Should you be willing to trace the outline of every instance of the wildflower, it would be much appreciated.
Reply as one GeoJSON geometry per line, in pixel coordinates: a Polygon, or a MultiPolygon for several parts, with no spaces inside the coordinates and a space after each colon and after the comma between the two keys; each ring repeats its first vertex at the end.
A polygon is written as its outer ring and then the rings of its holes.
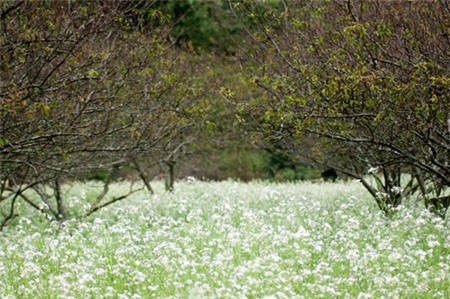
{"type": "Polygon", "coordinates": [[[368,173],[371,174],[373,174],[377,172],[379,168],[377,167],[370,166],[369,170],[368,168],[368,173]]]}
{"type": "Polygon", "coordinates": [[[401,194],[399,193],[403,192],[403,188],[402,188],[398,186],[394,186],[391,188],[391,192],[394,194],[401,194]]]}

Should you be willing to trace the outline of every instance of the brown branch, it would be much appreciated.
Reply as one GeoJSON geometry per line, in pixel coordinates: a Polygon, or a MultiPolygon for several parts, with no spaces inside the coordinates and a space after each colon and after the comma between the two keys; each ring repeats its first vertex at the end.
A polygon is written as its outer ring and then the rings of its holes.
{"type": "Polygon", "coordinates": [[[12,199],[9,211],[9,214],[6,216],[5,217],[0,224],[0,231],[3,230],[4,227],[15,218],[19,215],[14,212],[15,204],[15,203],[19,195],[17,192],[12,199]]]}
{"type": "Polygon", "coordinates": [[[16,3],[16,4],[9,7],[4,11],[1,13],[0,18],[1,20],[2,18],[2,20],[6,18],[6,16],[14,10],[18,8],[24,3],[24,1],[20,1],[16,3]]]}
{"type": "Polygon", "coordinates": [[[32,188],[40,197],[42,201],[47,207],[50,212],[54,217],[56,219],[58,219],[58,211],[54,209],[49,200],[49,196],[45,191],[40,189],[39,186],[34,186],[36,187],[32,188]]]}
{"type": "Polygon", "coordinates": [[[84,217],[87,217],[99,210],[112,204],[118,201],[122,200],[126,198],[132,194],[142,190],[142,188],[136,189],[137,190],[132,190],[132,186],[131,184],[130,190],[127,194],[117,197],[112,198],[111,200],[107,201],[104,203],[99,205],[93,206],[84,214],[84,217]]]}
{"type": "Polygon", "coordinates": [[[132,162],[135,168],[138,172],[139,176],[144,184],[147,190],[152,194],[154,194],[154,191],[150,184],[150,183],[144,172],[137,161],[136,160],[132,162]]]}

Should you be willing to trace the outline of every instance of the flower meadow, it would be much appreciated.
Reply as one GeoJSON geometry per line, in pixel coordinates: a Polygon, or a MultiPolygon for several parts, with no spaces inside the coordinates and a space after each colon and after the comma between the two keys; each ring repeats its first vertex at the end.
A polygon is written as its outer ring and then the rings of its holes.
{"type": "MultiPolygon", "coordinates": [[[[5,298],[355,298],[450,298],[450,238],[448,221],[434,216],[412,201],[401,207],[389,218],[379,211],[371,198],[357,182],[315,183],[217,182],[179,182],[174,193],[164,193],[162,183],[155,182],[156,195],[150,195],[143,191],[104,209],[86,219],[67,221],[62,225],[45,221],[24,206],[19,206],[22,216],[0,233],[0,297],[5,298]]],[[[76,210],[88,204],[100,190],[91,182],[66,185],[64,191],[68,200],[68,209],[76,210]]],[[[111,187],[116,194],[125,193],[129,187],[125,181],[111,187]]]]}

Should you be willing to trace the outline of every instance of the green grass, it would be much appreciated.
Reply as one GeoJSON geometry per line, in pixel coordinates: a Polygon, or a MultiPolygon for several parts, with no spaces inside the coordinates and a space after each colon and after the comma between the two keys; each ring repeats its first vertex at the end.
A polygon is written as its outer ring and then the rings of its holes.
{"type": "MultiPolygon", "coordinates": [[[[257,298],[371,298],[377,297],[424,298],[450,298],[450,246],[449,223],[412,204],[401,208],[389,219],[385,218],[359,184],[355,182],[331,184],[321,183],[272,184],[257,182],[247,184],[229,181],[217,183],[195,182],[177,184],[174,194],[163,193],[163,185],[155,184],[157,195],[150,196],[144,192],[134,194],[131,198],[110,206],[84,221],[68,221],[63,226],[43,221],[24,206],[19,207],[23,216],[0,233],[0,298],[86,298],[168,298],[240,297],[257,298]]],[[[66,186],[65,192],[71,200],[69,207],[77,210],[95,197],[95,185],[82,183],[66,186]]],[[[112,187],[116,194],[128,191],[127,183],[119,183],[112,187]]]]}

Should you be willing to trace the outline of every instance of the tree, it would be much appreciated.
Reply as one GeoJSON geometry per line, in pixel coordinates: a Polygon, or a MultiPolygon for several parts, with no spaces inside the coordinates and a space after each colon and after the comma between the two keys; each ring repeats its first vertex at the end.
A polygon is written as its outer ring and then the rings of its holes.
{"type": "MultiPolygon", "coordinates": [[[[165,23],[163,14],[154,11],[153,17],[159,19],[142,26],[141,17],[135,6],[143,3],[106,3],[94,2],[64,3],[56,2],[4,2],[0,8],[1,21],[0,50],[1,61],[0,96],[1,105],[0,114],[0,170],[1,176],[0,203],[9,207],[1,223],[2,227],[13,219],[16,200],[23,200],[40,212],[57,221],[65,221],[68,217],[60,185],[65,181],[82,177],[91,171],[105,170],[110,173],[98,198],[84,214],[88,215],[128,195],[120,195],[107,200],[105,196],[114,174],[120,168],[133,162],[138,170],[143,159],[151,159],[157,161],[175,158],[190,138],[193,123],[201,125],[201,121],[195,121],[187,114],[189,108],[198,98],[198,90],[192,88],[189,70],[181,71],[186,65],[186,57],[179,57],[171,49],[166,37],[170,29],[165,23]],[[39,201],[26,195],[26,190],[32,190],[38,195],[39,201]]],[[[145,185],[151,190],[147,180],[145,185]]]]}
{"type": "MultiPolygon", "coordinates": [[[[250,35],[261,46],[247,53],[259,66],[251,83],[263,89],[265,93],[245,109],[242,117],[248,119],[247,124],[264,135],[265,145],[276,146],[292,156],[306,155],[315,162],[333,168],[362,182],[375,199],[379,207],[386,212],[400,204],[403,198],[419,192],[426,203],[444,213],[448,206],[448,198],[444,195],[449,186],[450,134],[447,125],[449,100],[448,60],[449,39],[444,25],[450,11],[444,2],[376,2],[354,1],[340,1],[303,3],[289,2],[281,9],[268,8],[265,13],[258,15],[254,27],[249,29],[250,35]],[[303,140],[314,141],[315,145],[308,148],[301,146],[303,140]],[[374,181],[367,178],[368,170],[374,181]]],[[[248,3],[237,8],[247,10],[248,3]]]]}
{"type": "Polygon", "coordinates": [[[97,38],[103,38],[106,45],[112,45],[117,37],[113,35],[114,14],[104,14],[103,8],[97,5],[91,4],[68,7],[57,3],[19,2],[3,2],[1,10],[1,83],[0,97],[2,103],[0,115],[1,123],[1,136],[0,140],[2,184],[1,202],[11,201],[10,213],[5,217],[4,224],[13,216],[15,200],[19,197],[43,213],[47,213],[59,220],[64,220],[67,216],[60,194],[60,179],[85,171],[106,152],[116,150],[107,145],[107,140],[116,132],[124,131],[130,124],[123,123],[118,126],[110,121],[117,117],[119,112],[118,105],[110,105],[114,100],[114,94],[121,89],[122,82],[115,80],[114,73],[107,70],[114,58],[104,53],[91,51],[97,38]],[[57,207],[52,207],[38,186],[52,182],[57,207]],[[42,194],[43,207],[28,199],[23,193],[32,187],[42,194]],[[109,86],[96,84],[100,81],[109,82],[109,86]]]}

